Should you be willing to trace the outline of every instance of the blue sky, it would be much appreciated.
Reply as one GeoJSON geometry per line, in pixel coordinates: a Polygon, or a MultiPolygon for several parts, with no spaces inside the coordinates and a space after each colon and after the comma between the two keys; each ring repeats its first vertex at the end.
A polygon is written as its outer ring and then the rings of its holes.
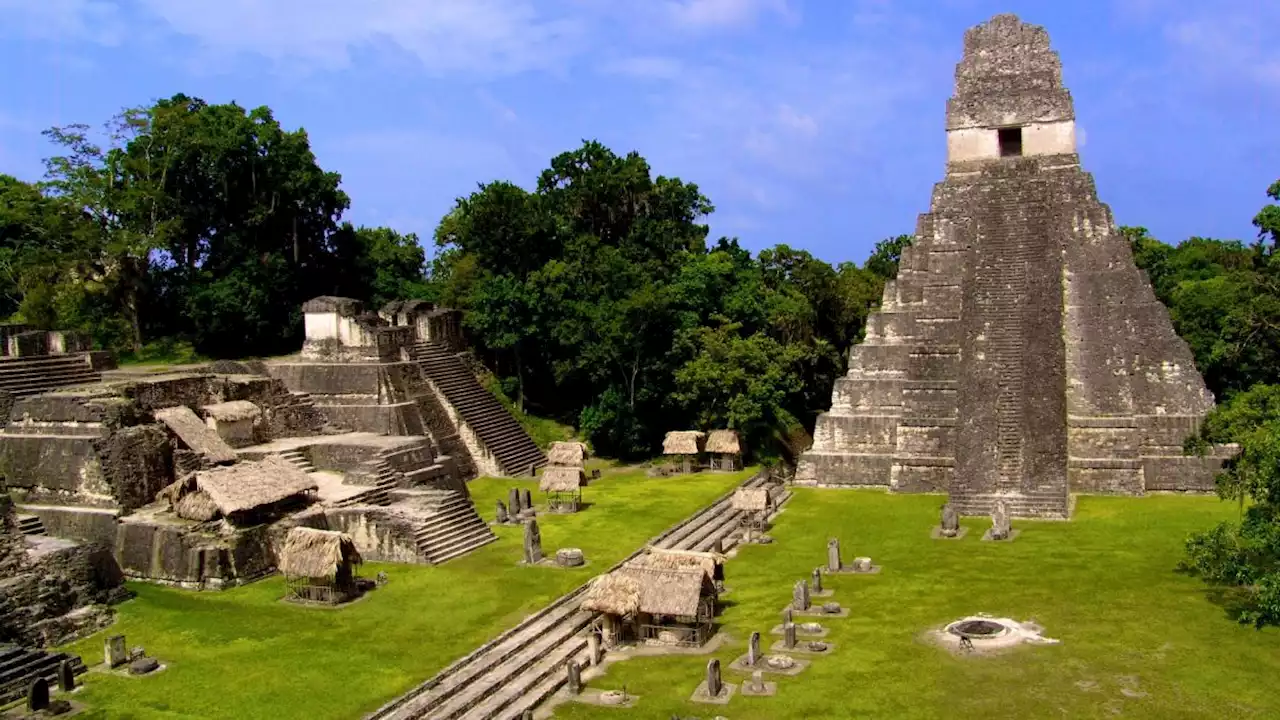
{"type": "Polygon", "coordinates": [[[833,262],[864,259],[876,239],[913,230],[944,167],[944,111],[965,28],[1006,10],[1048,28],[1076,102],[1083,160],[1120,223],[1145,225],[1167,242],[1195,235],[1252,239],[1251,219],[1266,201],[1265,188],[1280,176],[1280,49],[1265,33],[1280,26],[1280,2],[1269,0],[1091,0],[993,3],[977,0],[165,0],[0,0],[0,171],[35,180],[50,149],[38,132],[46,126],[76,122],[101,123],[121,108],[182,92],[216,102],[271,106],[285,127],[306,127],[322,167],[340,172],[354,204],[347,218],[429,237],[442,213],[479,181],[510,179],[528,187],[553,155],[594,137],[620,152],[638,150],[657,172],[697,183],[716,205],[711,233],[738,237],[753,250],[785,242],[833,262]]]}

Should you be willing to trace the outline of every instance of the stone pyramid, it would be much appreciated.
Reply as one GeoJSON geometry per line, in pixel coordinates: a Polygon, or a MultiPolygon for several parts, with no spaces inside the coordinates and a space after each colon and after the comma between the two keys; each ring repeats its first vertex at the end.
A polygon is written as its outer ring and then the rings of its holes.
{"type": "Polygon", "coordinates": [[[851,349],[848,374],[836,382],[830,411],[818,417],[812,448],[799,461],[797,485],[882,486],[896,491],[947,492],[961,514],[987,514],[1001,497],[1015,516],[1067,517],[1072,493],[1141,494],[1151,489],[1208,490],[1221,459],[1182,456],[1182,444],[1214,402],[1144,273],[1135,267],[1127,240],[1117,231],[1109,208],[1098,200],[1092,176],[1081,169],[1076,149],[1073,104],[1045,29],[1001,14],[967,31],[947,114],[948,161],[945,179],[934,187],[930,211],[919,218],[914,244],[902,254],[898,278],[886,285],[880,310],[869,319],[865,342],[851,349]]]}

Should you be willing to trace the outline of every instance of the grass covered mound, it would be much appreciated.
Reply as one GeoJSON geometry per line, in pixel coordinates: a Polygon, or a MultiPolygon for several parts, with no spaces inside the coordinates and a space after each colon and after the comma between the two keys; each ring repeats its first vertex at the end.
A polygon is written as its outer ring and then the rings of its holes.
{"type": "MultiPolygon", "coordinates": [[[[101,662],[103,638],[108,634],[125,633],[129,647],[140,645],[169,667],[157,675],[135,679],[91,673],[83,677],[86,687],[75,699],[89,707],[88,718],[264,718],[347,719],[361,716],[408,689],[643,545],[647,540],[712,502],[751,474],[712,474],[656,479],[634,470],[607,473],[583,491],[590,508],[575,515],[539,514],[544,549],[549,555],[562,546],[582,548],[589,566],[572,570],[520,567],[522,532],[518,527],[494,528],[500,540],[441,567],[367,564],[360,571],[366,578],[386,569],[391,582],[350,606],[334,609],[303,607],[280,601],[286,590],[281,576],[222,592],[193,592],[142,583],[131,584],[137,598],[118,607],[119,619],[109,630],[70,647],[92,665],[101,662]]],[[[508,487],[528,488],[541,504],[535,480],[480,479],[470,485],[480,515],[492,521],[497,499],[505,499],[508,487]]]]}
{"type": "Polygon", "coordinates": [[[727,666],[745,651],[749,633],[760,630],[765,650],[778,638],[770,635],[797,581],[825,562],[825,539],[840,536],[845,560],[867,554],[885,569],[878,575],[826,577],[836,600],[853,611],[848,618],[824,620],[837,647],[796,677],[770,677],[779,686],[775,698],[734,696],[728,706],[716,707],[686,702],[703,677],[708,656],[640,658],[610,665],[607,674],[588,683],[597,689],[625,689],[642,698],[636,710],[622,711],[572,704],[556,707],[557,719],[725,715],[733,720],[1114,717],[1141,718],[1280,717],[1280,696],[1273,683],[1280,671],[1280,631],[1243,628],[1210,599],[1201,581],[1175,572],[1187,534],[1235,515],[1236,506],[1205,497],[1081,498],[1071,522],[1013,522],[1024,531],[1009,545],[979,541],[990,521],[967,519],[968,535],[959,541],[931,540],[929,532],[937,520],[941,497],[800,489],[772,529],[775,545],[746,547],[725,567],[730,593],[722,620],[734,643],[718,652],[726,682],[741,683],[749,677],[727,666]],[[922,632],[981,612],[1040,623],[1058,645],[1019,647],[999,656],[957,657],[922,640],[922,632]]]}

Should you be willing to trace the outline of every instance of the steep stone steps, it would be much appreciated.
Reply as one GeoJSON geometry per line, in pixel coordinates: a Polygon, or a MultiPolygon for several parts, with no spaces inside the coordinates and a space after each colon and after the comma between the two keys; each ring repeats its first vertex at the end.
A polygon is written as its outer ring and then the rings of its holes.
{"type": "Polygon", "coordinates": [[[304,453],[300,450],[296,449],[275,453],[275,456],[285,461],[292,466],[305,473],[316,472],[316,469],[304,453]]]}
{"type": "Polygon", "coordinates": [[[519,423],[491,393],[480,385],[472,373],[455,354],[443,345],[430,342],[418,342],[413,349],[413,356],[427,377],[474,432],[487,451],[493,455],[504,474],[511,476],[527,475],[531,467],[540,467],[546,464],[546,457],[519,423]]]}
{"type": "Polygon", "coordinates": [[[55,653],[12,646],[0,646],[0,706],[24,697],[27,693],[30,683],[42,677],[48,681],[51,687],[56,689],[58,668],[64,660],[71,660],[73,674],[78,676],[87,672],[87,668],[79,657],[65,653],[55,653]]]}
{"type": "Polygon", "coordinates": [[[415,534],[415,540],[420,554],[432,564],[439,564],[468,553],[497,539],[492,530],[475,509],[474,504],[460,493],[451,491],[430,491],[429,496],[435,500],[430,515],[420,523],[415,534]]]}
{"type": "Polygon", "coordinates": [[[19,532],[24,535],[44,535],[46,531],[40,518],[35,515],[20,514],[15,516],[19,532]]]}
{"type": "Polygon", "coordinates": [[[989,516],[997,500],[1003,499],[1012,518],[1063,518],[1067,516],[1070,498],[1065,492],[1043,491],[1026,493],[1011,496],[986,494],[974,494],[959,496],[953,495],[949,501],[958,514],[965,516],[989,516]]]}
{"type": "Polygon", "coordinates": [[[97,383],[101,381],[101,374],[93,370],[83,357],[76,356],[51,356],[42,360],[18,360],[0,361],[0,389],[18,397],[28,396],[57,389],[97,383]],[[15,362],[22,365],[14,366],[15,362]]]}

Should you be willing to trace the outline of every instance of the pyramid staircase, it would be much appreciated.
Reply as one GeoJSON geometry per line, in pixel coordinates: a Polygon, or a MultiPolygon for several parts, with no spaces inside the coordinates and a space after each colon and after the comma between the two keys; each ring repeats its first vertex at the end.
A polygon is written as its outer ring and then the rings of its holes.
{"type": "Polygon", "coordinates": [[[497,539],[487,523],[480,517],[471,501],[461,493],[443,490],[431,490],[418,493],[419,497],[425,498],[429,514],[418,526],[415,536],[419,554],[432,564],[438,564],[468,553],[497,539]]]}
{"type": "Polygon", "coordinates": [[[479,438],[485,449],[495,457],[502,472],[508,476],[524,476],[530,474],[530,469],[544,466],[547,462],[546,456],[520,424],[492,393],[480,385],[474,375],[452,351],[442,344],[423,341],[413,345],[412,356],[427,377],[479,438]]]}
{"type": "Polygon", "coordinates": [[[19,357],[0,357],[0,391],[6,391],[17,397],[33,395],[61,388],[98,383],[101,379],[101,373],[94,371],[83,354],[56,354],[41,356],[19,357]]]}
{"type": "Polygon", "coordinates": [[[30,684],[38,678],[45,678],[52,688],[56,688],[58,668],[64,660],[71,660],[73,674],[78,676],[88,671],[80,657],[64,653],[55,653],[0,644],[0,706],[20,699],[26,696],[30,684]]]}

